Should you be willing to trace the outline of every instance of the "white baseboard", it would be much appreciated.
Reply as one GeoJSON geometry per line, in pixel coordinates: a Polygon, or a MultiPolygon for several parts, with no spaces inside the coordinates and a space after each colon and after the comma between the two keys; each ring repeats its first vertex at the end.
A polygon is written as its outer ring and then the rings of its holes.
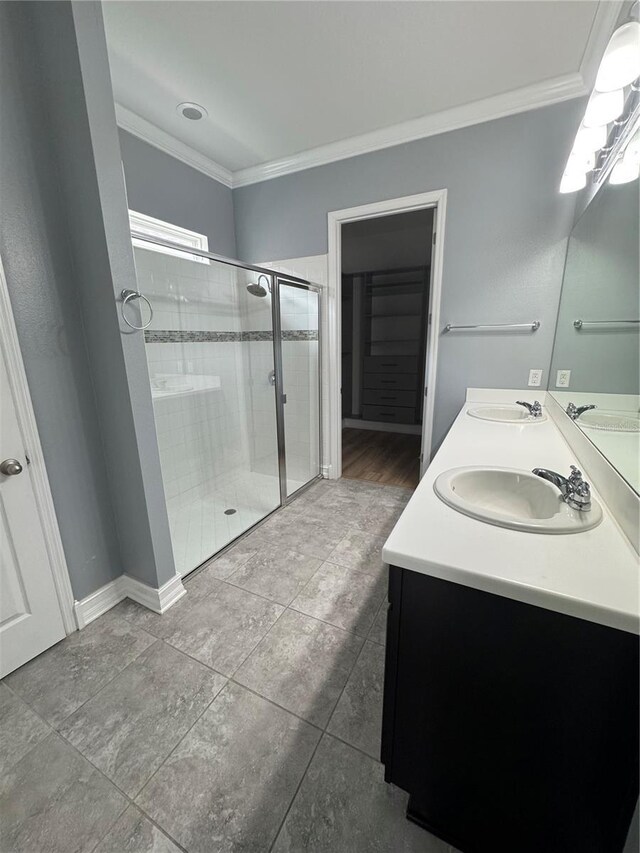
{"type": "Polygon", "coordinates": [[[350,428],[375,431],[380,431],[407,434],[413,434],[420,435],[422,431],[422,426],[414,424],[400,424],[372,421],[360,419],[348,418],[344,418],[342,424],[344,428],[350,428]]]}
{"type": "Polygon", "coordinates": [[[176,575],[161,587],[156,589],[149,586],[127,575],[123,575],[122,579],[124,583],[126,597],[159,614],[163,613],[184,595],[186,591],[180,576],[176,575]]]}
{"type": "Polygon", "coordinates": [[[105,613],[126,597],[122,575],[83,599],[74,601],[74,610],[78,628],[81,629],[105,613]]]}
{"type": "Polygon", "coordinates": [[[80,630],[105,613],[121,601],[128,598],[157,613],[162,614],[186,593],[181,578],[177,575],[158,589],[149,586],[127,575],[122,575],[83,599],[74,601],[74,611],[77,625],[80,630]]]}

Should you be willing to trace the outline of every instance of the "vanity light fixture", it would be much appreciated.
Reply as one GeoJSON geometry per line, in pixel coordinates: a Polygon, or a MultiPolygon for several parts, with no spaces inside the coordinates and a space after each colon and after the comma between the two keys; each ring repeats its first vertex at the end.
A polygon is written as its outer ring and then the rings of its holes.
{"type": "Polygon", "coordinates": [[[640,177],[640,163],[631,161],[626,156],[622,156],[614,166],[609,177],[609,183],[614,184],[624,184],[635,180],[640,177]]]}
{"type": "Polygon", "coordinates": [[[586,127],[582,125],[579,130],[573,146],[572,153],[594,154],[605,146],[607,139],[607,130],[606,126],[586,127]]]}
{"type": "Polygon", "coordinates": [[[570,193],[578,191],[585,187],[587,181],[586,172],[576,172],[572,174],[565,172],[560,183],[560,193],[570,193]]]}
{"type": "Polygon", "coordinates": [[[585,187],[590,173],[592,182],[599,183],[609,176],[612,183],[623,183],[637,178],[640,167],[640,155],[629,151],[628,158],[624,148],[632,148],[632,137],[637,140],[633,151],[640,149],[640,132],[636,132],[640,115],[640,23],[635,19],[640,5],[636,2],[627,21],[617,28],[611,37],[600,64],[594,89],[588,103],[584,117],[575,139],[560,185],[560,193],[577,192],[585,187]]]}
{"type": "Polygon", "coordinates": [[[624,184],[635,180],[640,177],[640,117],[636,123],[636,128],[631,137],[622,156],[617,161],[613,167],[609,176],[609,182],[612,184],[624,184]]]}
{"type": "Polygon", "coordinates": [[[598,92],[610,92],[627,86],[640,76],[640,23],[636,21],[629,21],[617,29],[611,37],[598,70],[595,87],[598,92]]]}
{"type": "Polygon", "coordinates": [[[583,122],[584,128],[595,128],[605,126],[619,118],[624,110],[625,99],[623,89],[619,89],[609,92],[602,92],[594,91],[587,106],[583,122]]]}

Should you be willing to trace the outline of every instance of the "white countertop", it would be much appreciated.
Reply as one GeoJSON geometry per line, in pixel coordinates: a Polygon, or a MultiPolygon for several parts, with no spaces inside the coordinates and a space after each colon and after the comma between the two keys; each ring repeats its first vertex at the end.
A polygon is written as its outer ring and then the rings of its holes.
{"type": "MultiPolygon", "coordinates": [[[[551,417],[542,423],[518,425],[484,421],[468,416],[467,408],[479,405],[475,401],[464,406],[383,548],[383,558],[387,563],[519,601],[633,633],[640,633],[640,572],[637,555],[592,484],[593,496],[603,505],[603,521],[592,530],[573,534],[551,535],[523,532],[494,526],[463,515],[443,503],[434,492],[433,483],[438,475],[447,469],[469,465],[503,466],[528,470],[544,466],[566,475],[575,458],[551,417]]],[[[584,478],[589,481],[589,472],[583,469],[584,478]]]]}

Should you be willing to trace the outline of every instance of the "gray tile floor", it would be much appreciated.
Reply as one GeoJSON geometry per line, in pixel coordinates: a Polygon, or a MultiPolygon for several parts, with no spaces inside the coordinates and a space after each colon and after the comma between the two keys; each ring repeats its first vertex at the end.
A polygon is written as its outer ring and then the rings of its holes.
{"type": "Polygon", "coordinates": [[[449,846],[405,820],[406,794],[384,783],[379,756],[385,629],[386,572],[380,558],[380,547],[408,499],[409,491],[360,481],[320,482],[187,582],[188,594],[162,617],[127,601],[0,682],[0,850],[4,853],[215,853],[221,851],[300,853],[451,853],[449,846]]]}

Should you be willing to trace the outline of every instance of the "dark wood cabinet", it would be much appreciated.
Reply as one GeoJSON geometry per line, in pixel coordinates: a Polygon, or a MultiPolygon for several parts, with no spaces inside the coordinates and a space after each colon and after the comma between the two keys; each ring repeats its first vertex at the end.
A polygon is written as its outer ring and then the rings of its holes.
{"type": "Polygon", "coordinates": [[[407,816],[464,853],[622,853],[638,792],[639,657],[638,636],[392,566],[390,570],[382,752],[386,779],[411,794],[407,816]]]}

